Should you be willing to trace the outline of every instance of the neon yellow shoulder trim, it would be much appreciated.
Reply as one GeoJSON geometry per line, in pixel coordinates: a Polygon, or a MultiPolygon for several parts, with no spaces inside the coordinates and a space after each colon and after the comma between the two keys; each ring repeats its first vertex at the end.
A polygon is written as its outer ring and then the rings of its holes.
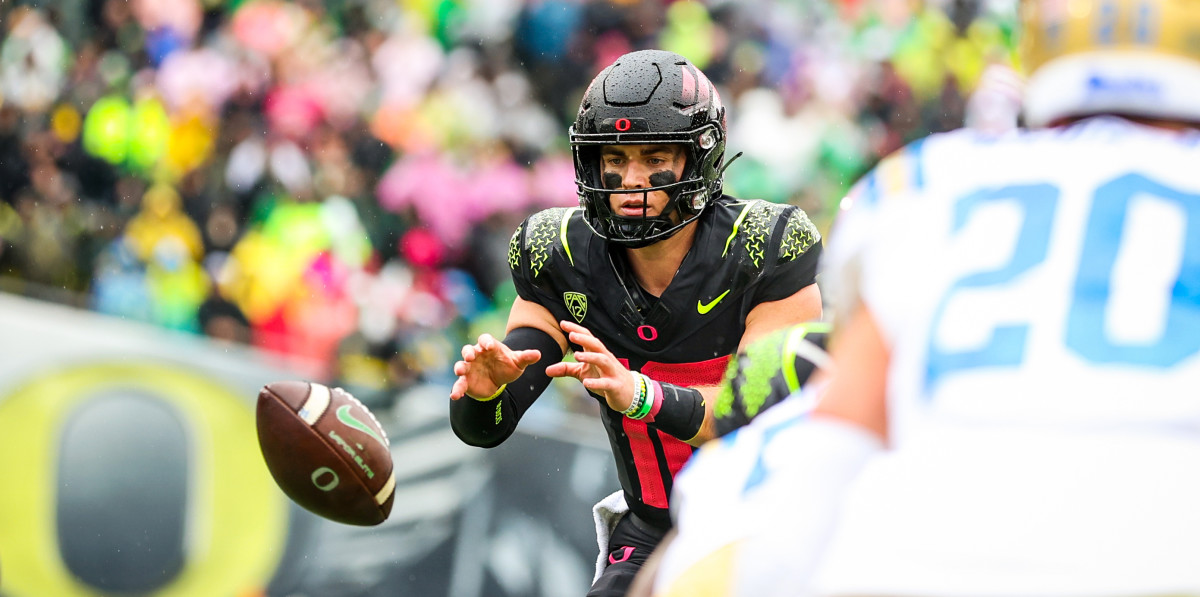
{"type": "Polygon", "coordinates": [[[568,223],[570,218],[574,213],[582,208],[578,207],[564,210],[564,214],[560,224],[560,240],[564,248],[572,268],[574,265],[573,258],[569,244],[567,235],[568,223]]]}
{"type": "Polygon", "coordinates": [[[735,221],[730,235],[728,237],[722,254],[722,258],[727,256],[730,243],[737,234],[739,229],[739,227],[749,212],[753,204],[752,202],[746,202],[738,217],[735,221]]]}

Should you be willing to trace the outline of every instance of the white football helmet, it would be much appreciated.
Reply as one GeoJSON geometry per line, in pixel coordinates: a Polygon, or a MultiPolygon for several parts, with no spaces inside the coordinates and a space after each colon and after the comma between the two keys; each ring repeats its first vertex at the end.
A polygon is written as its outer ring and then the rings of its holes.
{"type": "Polygon", "coordinates": [[[1031,127],[1046,126],[1064,118],[1106,113],[1184,121],[1200,122],[1200,0],[1022,0],[1022,56],[1024,69],[1029,76],[1025,94],[1025,121],[1031,127]]]}

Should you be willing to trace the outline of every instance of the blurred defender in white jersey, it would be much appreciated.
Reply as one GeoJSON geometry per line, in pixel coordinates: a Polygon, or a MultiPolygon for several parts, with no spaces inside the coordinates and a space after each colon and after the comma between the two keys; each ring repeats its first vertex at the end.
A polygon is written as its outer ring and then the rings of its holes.
{"type": "Polygon", "coordinates": [[[858,424],[878,435],[891,449],[866,466],[847,494],[837,528],[816,576],[816,592],[828,595],[1027,596],[1200,594],[1200,333],[1200,132],[1200,3],[1193,0],[1026,0],[1022,7],[1025,64],[1030,74],[1025,96],[1026,121],[1033,130],[992,138],[966,132],[932,137],[907,149],[862,183],[841,225],[850,247],[833,260],[847,262],[860,298],[833,351],[840,372],[814,414],[858,424]],[[888,185],[885,176],[900,177],[904,184],[888,185]]]}
{"type": "MultiPolygon", "coordinates": [[[[677,477],[672,496],[674,529],[647,563],[626,597],[649,596],[651,583],[658,582],[660,595],[699,597],[706,595],[764,595],[781,580],[777,574],[762,575],[743,566],[734,574],[734,562],[761,561],[779,564],[769,558],[777,555],[778,544],[743,541],[767,530],[778,533],[781,521],[774,513],[812,503],[807,498],[824,499],[824,493],[765,491],[761,488],[782,485],[785,479],[801,471],[794,456],[816,446],[808,435],[795,433],[814,406],[817,395],[830,376],[831,364],[825,348],[830,326],[824,322],[808,322],[779,330],[750,344],[732,359],[713,408],[719,439],[707,442],[677,477]]],[[[804,525],[809,518],[786,520],[804,525]]]]}
{"type": "MultiPolygon", "coordinates": [[[[934,136],[889,158],[855,188],[829,239],[827,286],[854,298],[835,311],[840,323],[831,349],[838,372],[803,428],[815,447],[771,468],[759,490],[799,496],[820,491],[828,497],[774,513],[779,523],[737,543],[757,545],[760,558],[726,561],[724,574],[735,579],[753,574],[782,579],[760,595],[979,597],[1200,595],[1200,131],[1200,3],[1196,0],[1024,0],[1022,8],[1024,56],[1029,78],[1024,99],[1028,130],[994,137],[966,131],[934,136]]],[[[660,596],[715,567],[663,575],[655,586],[660,596]]]]}

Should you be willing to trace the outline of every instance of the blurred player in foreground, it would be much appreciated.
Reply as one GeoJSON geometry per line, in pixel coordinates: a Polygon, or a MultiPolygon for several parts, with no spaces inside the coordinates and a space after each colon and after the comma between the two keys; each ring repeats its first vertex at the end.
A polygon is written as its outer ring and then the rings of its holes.
{"type": "Polygon", "coordinates": [[[586,92],[570,135],[582,208],[545,210],[526,219],[513,236],[508,259],[519,296],[513,304],[503,342],[485,334],[462,350],[451,395],[450,416],[454,432],[468,444],[490,448],[504,441],[553,377],[575,377],[598,400],[623,489],[596,507],[597,531],[602,550],[590,596],[624,595],[639,567],[669,528],[668,500],[675,475],[699,444],[716,434],[710,405],[732,352],[770,331],[821,316],[821,297],[814,280],[821,241],[814,226],[799,208],[731,198],[722,193],[722,174],[725,167],[726,114],[715,87],[686,58],[669,52],[650,50],[623,55],[596,77],[586,92]],[[577,362],[560,362],[569,348],[577,362]]]}
{"type": "MultiPolygon", "coordinates": [[[[761,546],[744,540],[775,524],[774,511],[793,506],[798,496],[752,491],[766,478],[762,475],[772,463],[789,460],[804,447],[795,445],[795,430],[815,406],[815,399],[831,371],[830,359],[824,350],[828,339],[829,323],[809,322],[783,329],[751,344],[733,359],[714,408],[720,440],[707,443],[677,476],[672,502],[675,527],[648,561],[628,597],[645,597],[656,579],[674,595],[727,594],[733,579],[729,563],[743,559],[758,560],[758,555],[743,550],[761,546]]],[[[745,595],[762,594],[761,579],[773,584],[777,579],[742,574],[739,589],[745,595]]]]}
{"type": "Polygon", "coordinates": [[[1200,218],[1200,3],[1193,0],[1026,0],[1022,7],[1026,123],[1034,129],[994,137],[966,131],[931,137],[886,160],[857,186],[831,235],[830,273],[848,278],[832,286],[858,289],[844,326],[839,323],[832,349],[837,371],[811,416],[801,425],[807,451],[764,465],[763,482],[747,483],[743,496],[708,510],[713,517],[752,500],[778,502],[771,526],[763,526],[741,549],[760,558],[737,557],[662,579],[657,594],[675,596],[686,578],[707,580],[689,595],[979,596],[1200,594],[1200,476],[1200,218]],[[748,575],[757,577],[759,592],[739,591],[748,575]]]}

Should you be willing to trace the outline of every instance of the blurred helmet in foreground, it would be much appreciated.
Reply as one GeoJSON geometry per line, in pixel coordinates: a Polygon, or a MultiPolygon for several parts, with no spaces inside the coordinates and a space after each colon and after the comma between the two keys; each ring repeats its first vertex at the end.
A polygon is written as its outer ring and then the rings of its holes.
{"type": "Polygon", "coordinates": [[[1026,123],[1037,128],[1064,118],[1103,113],[1200,122],[1200,0],[1022,0],[1022,57],[1029,78],[1025,98],[1026,123]]]}

